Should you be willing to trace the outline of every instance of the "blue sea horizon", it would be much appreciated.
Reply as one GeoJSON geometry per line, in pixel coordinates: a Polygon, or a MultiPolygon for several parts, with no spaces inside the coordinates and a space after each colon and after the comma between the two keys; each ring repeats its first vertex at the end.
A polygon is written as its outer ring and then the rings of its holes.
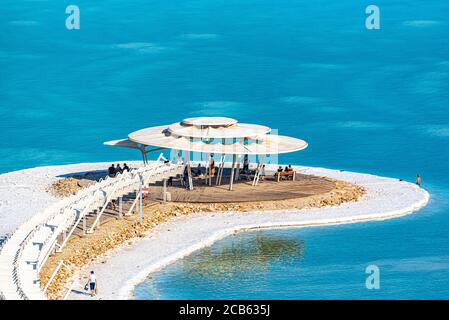
{"type": "Polygon", "coordinates": [[[99,3],[83,0],[77,1],[81,14],[80,30],[66,30],[66,4],[53,1],[4,0],[2,4],[0,47],[0,173],[38,166],[141,158],[138,152],[103,146],[104,141],[122,138],[140,128],[176,122],[184,118],[198,116],[228,116],[246,122],[268,125],[283,134],[305,139],[310,144],[307,150],[280,156],[279,162],[371,173],[412,181],[419,173],[432,197],[429,205],[416,214],[394,220],[317,228],[272,230],[239,234],[225,239],[156,273],[136,289],[138,299],[254,298],[259,299],[449,299],[449,169],[447,164],[449,155],[449,2],[441,0],[395,2],[383,0],[374,2],[381,10],[381,29],[367,31],[365,8],[370,4],[358,1],[227,1],[181,0],[174,3],[137,0],[130,2],[111,0],[99,3]],[[365,288],[365,266],[376,263],[381,269],[381,289],[372,291],[365,288]],[[227,263],[236,253],[241,259],[241,266],[246,266],[245,251],[256,263],[251,268],[227,269],[227,263]],[[259,252],[255,249],[260,243],[282,243],[280,251],[259,252]],[[211,270],[206,267],[221,261],[222,267],[211,270]]]}

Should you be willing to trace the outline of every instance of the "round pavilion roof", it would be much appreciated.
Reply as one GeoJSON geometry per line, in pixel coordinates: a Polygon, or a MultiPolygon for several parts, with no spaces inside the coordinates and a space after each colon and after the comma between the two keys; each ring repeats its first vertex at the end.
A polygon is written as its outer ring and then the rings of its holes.
{"type": "Polygon", "coordinates": [[[240,123],[236,123],[231,125],[215,126],[202,126],[200,127],[192,125],[183,125],[182,122],[169,125],[167,129],[171,134],[182,137],[189,137],[206,139],[227,138],[238,138],[253,137],[266,134],[270,132],[272,128],[260,125],[240,123]]]}
{"type": "Polygon", "coordinates": [[[309,145],[303,140],[291,137],[270,134],[271,128],[261,125],[238,123],[235,119],[220,117],[202,117],[198,118],[189,118],[175,124],[146,128],[133,132],[128,135],[128,139],[118,140],[107,142],[104,144],[126,147],[131,147],[135,144],[138,149],[138,144],[179,150],[208,153],[231,154],[277,154],[298,151],[306,148],[309,145]]]}

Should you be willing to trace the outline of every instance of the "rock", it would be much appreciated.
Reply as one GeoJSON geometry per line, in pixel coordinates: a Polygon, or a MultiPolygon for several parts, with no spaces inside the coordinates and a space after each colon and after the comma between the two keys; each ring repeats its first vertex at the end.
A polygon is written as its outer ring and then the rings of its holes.
{"type": "Polygon", "coordinates": [[[80,181],[79,179],[77,183],[78,187],[83,188],[87,187],[95,183],[95,181],[85,179],[81,179],[80,181]]]}

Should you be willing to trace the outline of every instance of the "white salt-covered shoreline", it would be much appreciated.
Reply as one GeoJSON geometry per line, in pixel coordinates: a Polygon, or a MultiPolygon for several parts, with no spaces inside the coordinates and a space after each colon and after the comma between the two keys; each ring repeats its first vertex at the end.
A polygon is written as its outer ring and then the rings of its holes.
{"type": "MultiPolygon", "coordinates": [[[[293,227],[301,227],[360,222],[365,221],[386,219],[400,216],[413,212],[426,205],[429,199],[429,195],[424,189],[420,189],[414,184],[394,179],[365,174],[319,168],[295,167],[298,172],[329,177],[357,184],[366,188],[367,193],[361,200],[332,207],[317,208],[300,210],[294,210],[251,212],[240,213],[234,212],[199,214],[178,217],[151,230],[147,237],[137,240],[132,244],[126,244],[97,259],[92,263],[84,267],[81,274],[86,275],[89,270],[95,270],[99,283],[99,295],[93,298],[83,294],[72,293],[68,298],[75,299],[132,299],[134,287],[145,280],[149,274],[195,251],[213,244],[214,242],[238,231],[260,228],[293,227]]],[[[84,283],[80,280],[81,286],[74,288],[81,292],[84,283]]]]}
{"type": "MultiPolygon", "coordinates": [[[[329,177],[357,184],[365,188],[368,192],[361,200],[332,207],[328,207],[298,210],[289,210],[239,213],[235,212],[194,214],[175,218],[168,222],[157,226],[144,238],[135,240],[132,244],[123,245],[84,267],[81,274],[86,274],[88,270],[95,270],[99,283],[99,295],[93,299],[128,299],[133,297],[134,286],[142,282],[151,273],[197,250],[210,245],[216,241],[236,232],[249,229],[293,226],[300,227],[378,220],[401,216],[413,212],[426,205],[429,199],[429,194],[414,184],[394,179],[365,174],[319,168],[302,167],[296,166],[295,170],[302,173],[329,177]]],[[[30,217],[59,199],[45,192],[49,185],[64,175],[95,170],[105,170],[111,163],[87,163],[73,165],[41,167],[18,171],[0,175],[0,236],[11,232],[30,217]]],[[[74,299],[92,299],[86,295],[73,292],[68,298],[74,299]]],[[[74,289],[82,293],[84,284],[81,280],[74,289]]],[[[139,162],[124,161],[138,167],[139,162]]],[[[277,166],[267,166],[267,171],[277,166]]]]}

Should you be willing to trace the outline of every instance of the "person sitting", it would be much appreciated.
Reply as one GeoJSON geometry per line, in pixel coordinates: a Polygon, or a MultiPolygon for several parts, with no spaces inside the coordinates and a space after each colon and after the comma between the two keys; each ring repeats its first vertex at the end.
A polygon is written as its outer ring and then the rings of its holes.
{"type": "Polygon", "coordinates": [[[120,174],[124,171],[123,170],[120,166],[120,163],[119,165],[118,163],[115,169],[115,173],[117,174],[121,173],[120,174]]]}
{"type": "Polygon", "coordinates": [[[149,187],[142,187],[142,191],[141,189],[142,195],[142,199],[146,198],[147,197],[148,197],[150,191],[149,187]]]}
{"type": "Polygon", "coordinates": [[[286,167],[287,171],[287,181],[288,179],[295,180],[295,173],[291,165],[288,165],[287,169],[286,167]]]}
{"type": "Polygon", "coordinates": [[[246,174],[249,172],[249,162],[248,157],[249,156],[245,155],[243,165],[243,170],[242,172],[246,174]]]}
{"type": "Polygon", "coordinates": [[[111,206],[112,210],[116,211],[117,209],[117,201],[114,199],[112,199],[111,202],[111,206]]]}
{"type": "Polygon", "coordinates": [[[279,166],[276,173],[274,175],[276,179],[277,177],[278,182],[279,180],[281,175],[283,171],[283,170],[281,166],[279,166]]]}
{"type": "Polygon", "coordinates": [[[123,173],[125,171],[129,172],[130,170],[130,169],[126,163],[124,163],[124,165],[122,169],[123,173]]]}
{"type": "Polygon", "coordinates": [[[108,169],[108,173],[109,177],[115,177],[116,174],[115,171],[116,173],[115,169],[114,164],[112,164],[108,169]]]}
{"type": "Polygon", "coordinates": [[[197,168],[196,169],[195,175],[197,176],[201,176],[202,172],[201,168],[201,164],[198,164],[197,168]]]}
{"type": "Polygon", "coordinates": [[[288,166],[286,166],[284,170],[284,172],[288,172],[289,170],[288,171],[288,166]]]}

